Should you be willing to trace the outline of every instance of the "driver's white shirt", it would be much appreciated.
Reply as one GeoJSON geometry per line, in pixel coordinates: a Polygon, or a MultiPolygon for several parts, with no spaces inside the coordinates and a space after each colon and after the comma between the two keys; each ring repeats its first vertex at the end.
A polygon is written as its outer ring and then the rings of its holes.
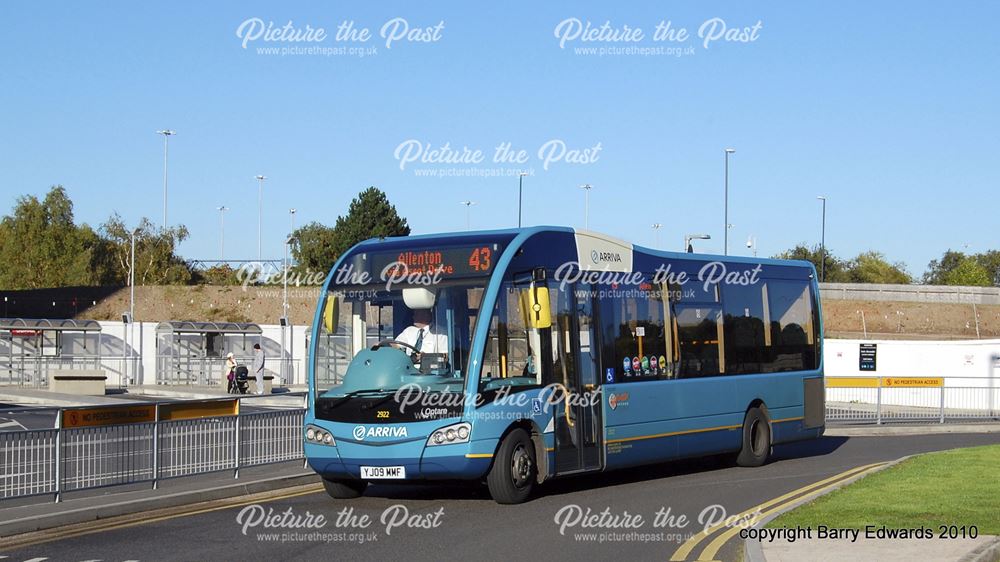
{"type": "MultiPolygon", "coordinates": [[[[440,335],[435,333],[436,327],[432,325],[428,325],[423,328],[424,332],[419,352],[424,353],[447,353],[448,349],[447,335],[440,335]]],[[[403,330],[395,340],[415,347],[421,328],[416,326],[411,326],[403,330]]],[[[407,347],[405,350],[408,354],[413,352],[407,347]]]]}

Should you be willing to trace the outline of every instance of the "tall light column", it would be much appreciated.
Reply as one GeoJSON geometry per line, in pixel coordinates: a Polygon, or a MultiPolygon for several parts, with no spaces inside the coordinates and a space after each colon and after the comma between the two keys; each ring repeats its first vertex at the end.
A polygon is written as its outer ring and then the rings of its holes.
{"type": "Polygon", "coordinates": [[[291,207],[289,210],[290,219],[290,223],[289,236],[291,236],[295,229],[295,225],[294,220],[296,212],[297,214],[297,209],[291,207]]]}
{"type": "Polygon", "coordinates": [[[729,158],[730,154],[734,153],[736,149],[730,148],[725,148],[725,190],[724,213],[724,255],[728,255],[728,234],[729,230],[728,211],[728,192],[729,164],[729,158]]]}
{"type": "Polygon", "coordinates": [[[660,244],[660,229],[664,226],[660,223],[655,223],[650,226],[654,231],[655,241],[655,245],[654,247],[658,249],[660,244]]]}
{"type": "Polygon", "coordinates": [[[586,184],[578,186],[585,191],[585,229],[589,229],[589,194],[592,188],[591,184],[586,184]]]}
{"type": "Polygon", "coordinates": [[[523,190],[523,178],[528,174],[524,172],[519,172],[519,187],[518,210],[518,228],[522,228],[522,212],[523,190]]]}
{"type": "Polygon", "coordinates": [[[256,175],[255,177],[258,181],[258,241],[257,248],[258,266],[259,268],[262,261],[261,243],[262,223],[262,191],[263,181],[267,179],[265,175],[256,175]]]}
{"type": "Polygon", "coordinates": [[[167,212],[168,190],[168,169],[167,165],[168,159],[168,141],[169,137],[175,135],[176,131],[168,129],[155,131],[158,134],[163,135],[164,139],[164,160],[163,183],[163,221],[162,225],[164,229],[167,227],[167,212]]]}
{"type": "Polygon", "coordinates": [[[826,196],[819,196],[816,198],[822,201],[822,210],[821,233],[821,266],[820,281],[825,282],[825,263],[826,259],[825,246],[825,220],[826,196]]]}
{"type": "Polygon", "coordinates": [[[220,261],[225,261],[224,254],[225,228],[224,213],[230,209],[224,206],[220,206],[216,208],[220,213],[220,261]]]}
{"type": "Polygon", "coordinates": [[[471,230],[471,207],[477,203],[475,201],[467,200],[466,201],[462,201],[459,203],[466,206],[467,223],[466,226],[466,230],[471,230]]]}

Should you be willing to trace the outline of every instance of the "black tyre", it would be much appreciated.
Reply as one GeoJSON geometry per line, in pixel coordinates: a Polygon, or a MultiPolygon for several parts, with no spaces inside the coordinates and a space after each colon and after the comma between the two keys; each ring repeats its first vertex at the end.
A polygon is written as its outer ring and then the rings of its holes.
{"type": "Polygon", "coordinates": [[[353,499],[361,496],[368,485],[367,481],[359,480],[330,480],[323,477],[323,484],[326,491],[329,496],[335,499],[353,499]]]}
{"type": "Polygon", "coordinates": [[[522,429],[514,429],[502,442],[494,459],[493,465],[487,477],[487,484],[491,497],[499,504],[517,504],[526,501],[532,493],[536,482],[537,468],[535,457],[534,445],[526,431],[522,429]]]}
{"type": "Polygon", "coordinates": [[[735,461],[739,466],[750,467],[762,466],[768,459],[771,449],[771,435],[769,421],[764,410],[755,406],[747,412],[742,431],[742,447],[735,461]]]}

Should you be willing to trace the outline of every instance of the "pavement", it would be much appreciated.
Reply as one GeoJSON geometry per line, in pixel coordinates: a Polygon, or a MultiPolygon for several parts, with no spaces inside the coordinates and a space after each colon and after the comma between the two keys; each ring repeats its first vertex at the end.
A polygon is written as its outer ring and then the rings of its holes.
{"type": "MultiPolygon", "coordinates": [[[[57,393],[39,389],[14,387],[0,387],[0,432],[45,429],[54,429],[56,416],[59,408],[114,406],[155,402],[171,402],[228,398],[235,397],[216,386],[167,386],[149,385],[133,387],[124,391],[110,390],[105,396],[87,396],[57,393]]],[[[272,394],[263,396],[247,395],[241,404],[242,411],[249,412],[260,411],[272,408],[296,408],[304,406],[302,396],[293,393],[306,391],[304,386],[278,387],[272,394]]]]}
{"type": "MultiPolygon", "coordinates": [[[[496,505],[481,485],[440,483],[432,486],[383,484],[370,486],[363,497],[353,500],[333,500],[313,485],[270,496],[248,496],[182,508],[168,514],[142,514],[96,521],[87,509],[99,510],[104,503],[121,504],[121,494],[72,499],[36,512],[64,513],[72,500],[93,502],[74,505],[73,518],[89,515],[82,527],[71,525],[69,519],[48,534],[13,544],[0,540],[0,555],[10,560],[263,560],[394,559],[417,560],[465,559],[506,560],[529,553],[532,557],[556,560],[612,559],[743,560],[745,544],[724,520],[777,512],[851,481],[907,455],[959,447],[1000,444],[999,433],[873,436],[827,436],[818,440],[775,446],[773,460],[760,468],[738,468],[719,458],[696,459],[557,480],[545,484],[529,503],[511,506],[496,505]]],[[[909,559],[959,559],[977,545],[948,541],[913,541],[907,546],[921,549],[909,559]]],[[[818,560],[833,552],[828,541],[810,552],[781,550],[810,544],[798,541],[790,546],[777,544],[766,560],[818,560]]],[[[882,541],[866,541],[869,548],[836,555],[836,559],[883,560],[901,546],[882,541]]],[[[129,491],[137,507],[152,490],[129,491]]],[[[3,508],[0,521],[9,521],[11,512],[3,508]]],[[[210,499],[209,487],[198,499],[210,499]]]]}
{"type": "Polygon", "coordinates": [[[182,478],[162,480],[154,491],[148,483],[113,488],[94,489],[64,494],[61,503],[54,503],[50,495],[0,501],[0,553],[12,536],[48,529],[62,528],[67,526],[154,510],[267,492],[291,487],[311,485],[316,490],[320,481],[313,471],[304,467],[302,460],[240,469],[240,479],[235,479],[232,470],[182,478]]]}

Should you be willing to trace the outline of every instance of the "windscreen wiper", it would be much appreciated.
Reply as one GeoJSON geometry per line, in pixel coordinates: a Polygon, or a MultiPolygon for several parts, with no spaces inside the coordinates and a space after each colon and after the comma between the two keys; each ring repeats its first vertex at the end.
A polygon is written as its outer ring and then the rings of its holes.
{"type": "Polygon", "coordinates": [[[342,404],[347,401],[351,398],[355,397],[361,394],[373,393],[377,393],[384,392],[384,389],[378,388],[380,389],[364,389],[348,392],[341,397],[337,397],[337,401],[327,407],[334,408],[342,404]]]}

